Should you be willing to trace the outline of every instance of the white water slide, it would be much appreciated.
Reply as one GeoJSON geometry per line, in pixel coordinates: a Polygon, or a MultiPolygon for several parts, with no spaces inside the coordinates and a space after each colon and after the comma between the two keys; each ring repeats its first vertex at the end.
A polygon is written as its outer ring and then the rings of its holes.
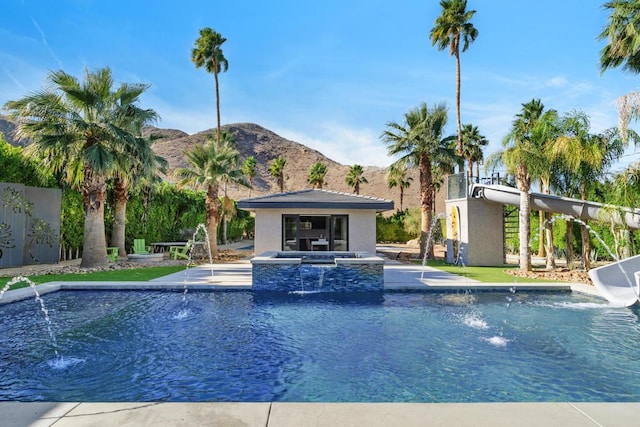
{"type": "MultiPolygon", "coordinates": [[[[640,210],[614,206],[593,202],[538,193],[530,193],[531,209],[566,215],[583,220],[613,221],[618,224],[623,224],[632,229],[640,229],[640,210]]],[[[640,299],[640,255],[632,257],[590,270],[589,275],[599,293],[614,305],[629,306],[637,303],[640,299]]],[[[491,202],[520,206],[520,191],[516,188],[499,185],[474,184],[470,190],[471,197],[484,199],[491,202]]]]}

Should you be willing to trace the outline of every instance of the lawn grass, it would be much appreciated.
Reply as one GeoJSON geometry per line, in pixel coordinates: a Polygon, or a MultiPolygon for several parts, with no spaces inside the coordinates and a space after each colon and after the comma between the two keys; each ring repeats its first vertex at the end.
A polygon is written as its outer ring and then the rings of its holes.
{"type": "MultiPolygon", "coordinates": [[[[111,281],[115,282],[122,281],[147,281],[184,270],[187,266],[181,265],[176,266],[169,266],[149,267],[143,268],[93,272],[84,274],[84,273],[53,274],[28,276],[27,278],[37,284],[59,281],[75,282],[98,281],[111,281]]],[[[12,285],[11,289],[15,289],[28,286],[27,282],[21,282],[12,285]]],[[[6,285],[12,278],[0,278],[0,287],[6,285]]]]}
{"type": "Polygon", "coordinates": [[[538,279],[522,277],[518,277],[505,273],[505,270],[519,268],[515,266],[485,267],[469,266],[463,266],[450,264],[442,260],[428,260],[427,266],[432,267],[450,273],[476,280],[485,283],[517,283],[556,282],[548,279],[538,279]]]}

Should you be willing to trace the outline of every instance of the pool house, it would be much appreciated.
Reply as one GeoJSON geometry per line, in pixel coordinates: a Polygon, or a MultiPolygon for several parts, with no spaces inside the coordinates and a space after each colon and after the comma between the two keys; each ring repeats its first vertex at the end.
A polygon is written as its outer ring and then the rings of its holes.
{"type": "Polygon", "coordinates": [[[253,212],[255,216],[255,227],[254,250],[256,255],[270,251],[359,251],[375,253],[376,247],[376,213],[394,209],[394,201],[372,197],[317,189],[306,189],[297,191],[273,194],[240,200],[237,204],[238,208],[253,212]]]}

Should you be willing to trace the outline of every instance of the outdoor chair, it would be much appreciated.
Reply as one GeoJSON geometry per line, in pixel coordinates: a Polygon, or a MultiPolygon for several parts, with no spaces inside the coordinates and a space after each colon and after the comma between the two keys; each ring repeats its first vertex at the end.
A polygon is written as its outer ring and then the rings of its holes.
{"type": "Polygon", "coordinates": [[[176,260],[179,258],[188,259],[189,257],[189,251],[191,247],[192,243],[192,240],[188,240],[186,244],[183,246],[171,246],[169,249],[169,255],[172,259],[176,260]]]}
{"type": "Polygon", "coordinates": [[[118,258],[118,247],[108,247],[107,250],[107,257],[109,261],[113,263],[117,262],[118,258]]]}
{"type": "Polygon", "coordinates": [[[133,253],[136,254],[149,254],[151,250],[151,247],[145,245],[145,239],[134,239],[133,253]]]}

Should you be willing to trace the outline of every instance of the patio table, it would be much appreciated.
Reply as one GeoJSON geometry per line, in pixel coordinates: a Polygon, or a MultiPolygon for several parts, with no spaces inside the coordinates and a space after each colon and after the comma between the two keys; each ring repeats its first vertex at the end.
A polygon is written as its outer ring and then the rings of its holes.
{"type": "Polygon", "coordinates": [[[176,242],[162,242],[150,243],[151,249],[152,247],[152,252],[157,253],[163,253],[168,251],[170,247],[183,247],[188,243],[185,241],[178,241],[176,242]]]}

